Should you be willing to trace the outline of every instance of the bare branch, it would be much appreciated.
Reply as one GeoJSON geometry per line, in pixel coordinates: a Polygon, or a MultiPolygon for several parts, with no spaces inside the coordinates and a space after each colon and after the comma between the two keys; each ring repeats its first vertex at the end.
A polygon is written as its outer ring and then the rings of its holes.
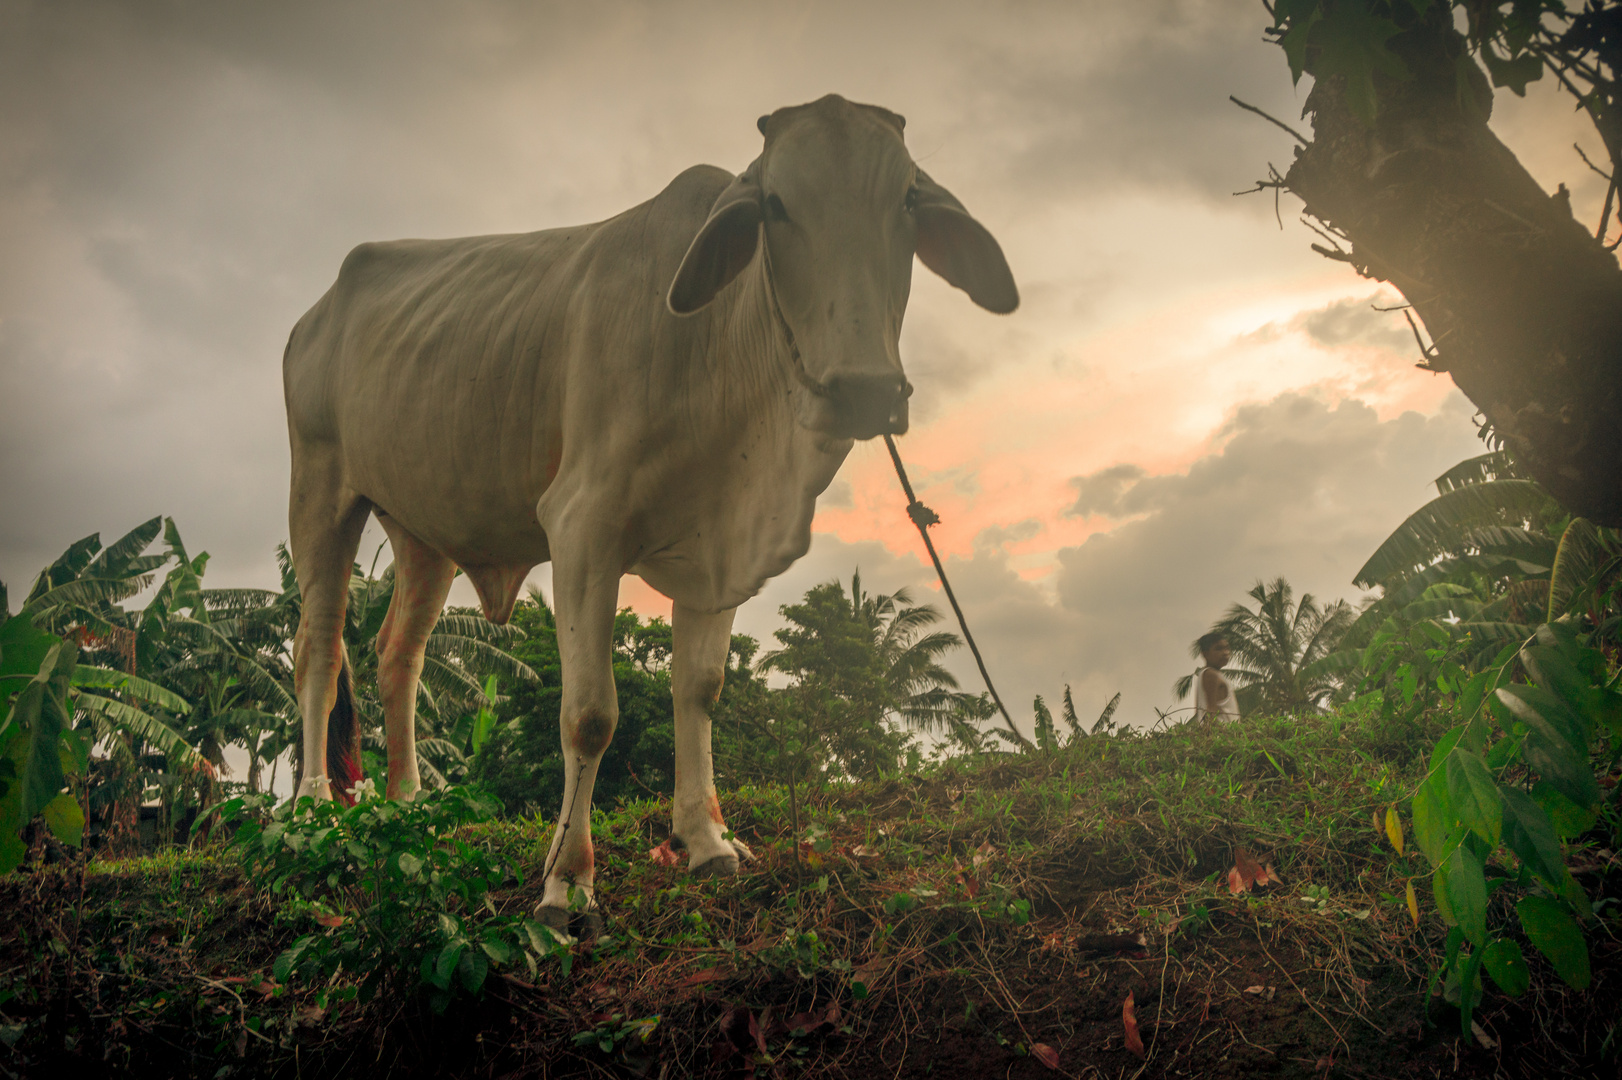
{"type": "Polygon", "coordinates": [[[1309,140],[1291,127],[1257,107],[1247,103],[1230,94],[1229,100],[1243,109],[1258,115],[1290,134],[1304,147],[1311,145],[1309,140]]]}
{"type": "Polygon", "coordinates": [[[1614,182],[1613,174],[1604,171],[1593,163],[1587,156],[1579,144],[1574,143],[1573,147],[1585,164],[1594,172],[1609,182],[1614,182]]]}

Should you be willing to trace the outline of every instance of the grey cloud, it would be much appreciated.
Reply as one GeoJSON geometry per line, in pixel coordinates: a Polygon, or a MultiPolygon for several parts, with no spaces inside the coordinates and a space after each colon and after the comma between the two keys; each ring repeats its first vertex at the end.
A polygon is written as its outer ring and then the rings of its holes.
{"type": "Polygon", "coordinates": [[[853,490],[849,481],[842,478],[836,478],[817,500],[818,509],[825,507],[838,508],[849,508],[854,505],[853,490]]]}
{"type": "Polygon", "coordinates": [[[1396,302],[1390,294],[1382,291],[1363,298],[1347,298],[1313,311],[1302,313],[1292,320],[1292,326],[1302,330],[1313,341],[1327,347],[1361,344],[1403,352],[1415,349],[1414,339],[1401,315],[1395,312],[1375,310],[1375,304],[1385,308],[1396,302]]]}
{"type": "Polygon", "coordinates": [[[1033,517],[1007,526],[993,526],[982,530],[974,537],[974,547],[976,551],[1001,551],[1009,545],[1029,540],[1040,534],[1043,525],[1033,517]]]}
{"type": "Polygon", "coordinates": [[[1077,490],[1077,499],[1066,512],[1068,515],[1084,517],[1098,515],[1113,518],[1125,516],[1127,512],[1122,506],[1122,497],[1148,475],[1146,470],[1135,464],[1120,464],[1084,476],[1072,478],[1068,483],[1077,490]]]}
{"type": "Polygon", "coordinates": [[[1261,39],[1266,13],[1248,0],[1156,0],[1129,6],[1076,5],[1063,15],[1045,11],[1050,24],[1042,44],[988,33],[968,56],[975,87],[987,97],[977,116],[994,109],[1010,149],[1001,159],[1006,178],[1028,191],[1033,185],[1068,191],[1126,186],[1172,188],[1234,205],[1258,216],[1272,217],[1270,200],[1233,204],[1229,196],[1264,172],[1269,158],[1286,168],[1293,143],[1288,135],[1228,102],[1231,93],[1291,123],[1300,110],[1302,97],[1291,86],[1280,50],[1261,39]]]}
{"type": "MultiPolygon", "coordinates": [[[[1017,720],[1029,731],[1031,698],[1041,693],[1051,704],[1069,683],[1080,710],[1095,712],[1118,690],[1123,694],[1121,718],[1140,726],[1155,723],[1155,710],[1175,707],[1169,684],[1188,669],[1187,645],[1256,581],[1282,574],[1298,589],[1327,600],[1358,597],[1350,576],[1392,529],[1435,492],[1430,480],[1456,462],[1480,451],[1466,400],[1456,394],[1434,418],[1407,413],[1385,422],[1360,402],[1346,401],[1333,408],[1309,396],[1287,395],[1240,409],[1223,430],[1221,449],[1197,460],[1186,473],[1145,478],[1139,484],[1159,487],[1148,515],[1061,551],[1055,578],[1046,583],[1023,579],[1002,547],[1019,525],[983,531],[971,557],[947,559],[948,573],[1003,699],[1017,720]]],[[[860,569],[867,586],[886,592],[905,586],[952,618],[922,552],[894,555],[876,542],[849,544],[819,533],[809,554],[739,612],[738,629],[766,639],[781,623],[776,606],[794,601],[809,586],[860,569]]],[[[948,664],[966,688],[979,689],[980,679],[968,650],[957,650],[948,664]]]]}

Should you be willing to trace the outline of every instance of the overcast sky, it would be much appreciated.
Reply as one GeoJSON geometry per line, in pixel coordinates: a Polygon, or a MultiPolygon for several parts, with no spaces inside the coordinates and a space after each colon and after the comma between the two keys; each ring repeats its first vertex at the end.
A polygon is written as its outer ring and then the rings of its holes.
{"type": "MultiPolygon", "coordinates": [[[[1396,296],[1313,254],[1288,196],[1279,230],[1270,196],[1231,196],[1292,156],[1290,136],[1227,102],[1232,93],[1296,124],[1308,84],[1293,89],[1280,51],[1261,40],[1267,15],[1255,0],[1014,3],[368,3],[0,2],[0,578],[16,593],[69,542],[94,531],[109,540],[156,513],[175,517],[192,551],[210,551],[209,585],[274,585],[273,545],[284,538],[288,465],[279,362],[289,328],[329,285],[345,252],[363,240],[526,231],[601,219],[650,197],[686,166],[706,161],[738,172],[759,152],[756,116],[833,91],[905,113],[911,152],[1001,240],[1025,301],[1014,316],[992,317],[920,268],[901,346],[916,391],[913,429],[900,444],[922,498],[944,518],[933,533],[1007,703],[1027,724],[1033,694],[1056,698],[1067,681],[1085,710],[1123,690],[1122,717],[1141,724],[1172,703],[1170,682],[1191,667],[1186,645],[1258,579],[1282,575],[1323,599],[1357,598],[1349,579],[1383,537],[1432,493],[1431,478],[1479,449],[1468,405],[1446,379],[1414,370],[1414,346],[1400,317],[1371,310],[1396,296]]],[[[859,566],[868,587],[941,602],[881,446],[860,445],[822,501],[812,553],[739,612],[738,629],[767,638],[782,603],[859,566]]],[[[1522,102],[1501,94],[1495,128],[1547,188],[1570,183],[1583,221],[1596,219],[1600,188],[1569,147],[1593,135],[1549,86],[1522,102]]],[[[629,578],[621,598],[645,613],[668,613],[668,602],[629,578]]],[[[955,665],[970,687],[978,681],[965,651],[955,665]]]]}

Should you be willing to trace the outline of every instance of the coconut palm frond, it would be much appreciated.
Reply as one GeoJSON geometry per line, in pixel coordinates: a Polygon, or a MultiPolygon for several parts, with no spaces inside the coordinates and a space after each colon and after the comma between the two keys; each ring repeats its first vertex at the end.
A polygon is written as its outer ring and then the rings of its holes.
{"type": "Polygon", "coordinates": [[[498,675],[505,679],[538,682],[540,677],[527,665],[496,645],[479,639],[449,634],[435,633],[428,638],[427,651],[438,657],[457,660],[473,672],[498,675]]]}
{"type": "Polygon", "coordinates": [[[1560,512],[1558,505],[1535,481],[1523,479],[1497,479],[1450,489],[1409,516],[1376,551],[1353,578],[1354,584],[1366,588],[1419,572],[1444,555],[1458,552],[1468,544],[1467,534],[1471,530],[1494,526],[1521,526],[1540,521],[1547,514],[1560,512]]]}
{"type": "Polygon", "coordinates": [[[115,700],[87,692],[75,696],[73,706],[98,721],[98,735],[104,738],[113,731],[125,732],[148,742],[173,758],[188,763],[196,757],[196,751],[183,736],[162,721],[137,708],[115,700]]]}
{"type": "Polygon", "coordinates": [[[499,625],[477,615],[448,612],[441,615],[434,629],[434,633],[475,639],[486,642],[512,643],[525,639],[524,631],[514,624],[499,625]]]}
{"type": "Polygon", "coordinates": [[[1445,494],[1463,487],[1504,479],[1523,479],[1528,477],[1518,466],[1508,451],[1498,450],[1470,458],[1453,466],[1434,481],[1438,494],[1445,494]]]}
{"type": "Polygon", "coordinates": [[[184,714],[190,710],[190,706],[184,699],[163,686],[114,669],[78,663],[72,675],[71,684],[76,688],[109,690],[126,694],[173,713],[184,714]]]}
{"type": "Polygon", "coordinates": [[[1122,695],[1118,690],[1107,703],[1092,727],[1091,734],[1099,734],[1114,727],[1113,717],[1118,708],[1122,695]]]}

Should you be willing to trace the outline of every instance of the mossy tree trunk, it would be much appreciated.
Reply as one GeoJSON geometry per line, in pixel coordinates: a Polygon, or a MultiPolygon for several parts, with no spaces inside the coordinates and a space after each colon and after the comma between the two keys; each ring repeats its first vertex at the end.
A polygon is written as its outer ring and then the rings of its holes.
{"type": "Polygon", "coordinates": [[[1340,250],[1319,249],[1400,290],[1423,322],[1435,346],[1427,366],[1450,375],[1525,469],[1568,509],[1599,524],[1622,527],[1622,272],[1615,255],[1574,218],[1565,188],[1547,194],[1489,128],[1492,91],[1474,62],[1459,63],[1466,44],[1448,21],[1436,17],[1389,42],[1413,72],[1407,80],[1376,76],[1377,114],[1371,127],[1352,113],[1341,77],[1318,79],[1306,102],[1315,138],[1301,151],[1283,182],[1340,241],[1340,250]]]}

